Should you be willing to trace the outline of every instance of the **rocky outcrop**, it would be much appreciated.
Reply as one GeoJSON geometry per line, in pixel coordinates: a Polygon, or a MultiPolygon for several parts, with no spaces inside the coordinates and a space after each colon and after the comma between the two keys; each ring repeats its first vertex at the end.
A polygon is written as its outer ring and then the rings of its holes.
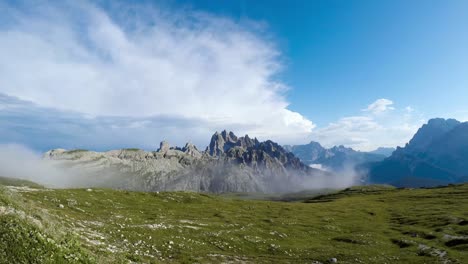
{"type": "Polygon", "coordinates": [[[315,177],[327,177],[326,173],[311,168],[305,165],[291,153],[273,141],[259,142],[256,138],[252,139],[247,135],[243,137],[238,137],[232,132],[222,131],[213,135],[207,149],[202,153],[193,144],[187,143],[183,148],[171,147],[168,142],[163,141],[157,151],[146,151],[135,149],[116,150],[105,152],[97,152],[81,150],[52,150],[45,153],[44,158],[56,161],[63,167],[73,168],[93,179],[91,183],[84,181],[83,186],[98,186],[149,191],[180,190],[211,192],[284,192],[304,189],[303,183],[315,177]]]}

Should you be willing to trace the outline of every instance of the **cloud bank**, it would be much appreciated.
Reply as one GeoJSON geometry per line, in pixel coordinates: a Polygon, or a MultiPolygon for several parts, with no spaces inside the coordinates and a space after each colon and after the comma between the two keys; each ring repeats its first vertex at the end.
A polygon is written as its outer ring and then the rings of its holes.
{"type": "MultiPolygon", "coordinates": [[[[59,110],[52,108],[41,107],[31,102],[21,100],[17,98],[0,94],[0,144],[16,143],[25,145],[35,150],[44,151],[54,148],[76,149],[81,148],[96,150],[106,150],[118,148],[140,148],[150,150],[158,149],[160,141],[167,140],[174,145],[182,146],[186,142],[191,142],[203,149],[208,145],[211,134],[220,127],[233,131],[248,131],[257,129],[256,125],[247,125],[240,123],[219,123],[202,119],[169,116],[135,117],[102,116],[92,117],[79,113],[59,110]]],[[[407,107],[402,109],[397,108],[387,113],[375,115],[369,114],[344,117],[323,127],[317,128],[307,135],[303,135],[292,132],[287,136],[299,143],[304,144],[311,140],[318,141],[325,146],[343,145],[360,150],[372,150],[380,146],[387,146],[392,147],[405,144],[422,124],[426,121],[419,112],[412,108],[407,107]]],[[[284,136],[277,141],[282,144],[288,138],[284,136]]],[[[263,139],[268,139],[270,135],[263,135],[263,139]]],[[[260,136],[254,132],[253,136],[260,136]]]]}
{"type": "Polygon", "coordinates": [[[0,143],[20,143],[37,150],[46,150],[52,148],[85,148],[97,150],[131,147],[155,150],[162,139],[177,145],[190,141],[202,148],[206,146],[212,133],[225,129],[257,137],[261,140],[271,139],[283,144],[302,144],[314,139],[328,146],[341,144],[362,150],[367,150],[383,146],[401,145],[408,141],[424,120],[414,108],[400,109],[390,99],[380,98],[355,115],[345,117],[317,129],[314,123],[299,113],[289,110],[284,92],[289,88],[276,77],[282,67],[280,54],[262,26],[251,22],[244,24],[222,17],[187,9],[173,10],[136,4],[113,3],[105,8],[85,1],[54,3],[37,1],[35,5],[24,2],[12,4],[0,3],[0,137],[0,143]]]}
{"type": "Polygon", "coordinates": [[[289,135],[305,135],[312,131],[314,124],[300,114],[287,109],[288,103],[284,97],[285,85],[275,79],[281,68],[281,59],[277,50],[258,25],[242,25],[225,18],[189,10],[165,10],[152,6],[120,4],[104,9],[88,2],[78,2],[67,1],[61,4],[0,5],[1,13],[6,15],[0,30],[0,93],[30,102],[39,107],[78,113],[92,117],[119,117],[144,119],[133,125],[140,126],[151,123],[151,119],[165,117],[168,127],[177,125],[178,120],[191,120],[190,123],[201,122],[217,129],[238,125],[241,132],[279,139],[288,139],[289,135]],[[175,124],[168,119],[174,119],[175,124]]]}
{"type": "Polygon", "coordinates": [[[11,144],[4,145],[0,144],[0,176],[30,180],[34,182],[47,185],[49,187],[68,187],[73,186],[78,183],[81,177],[74,177],[79,175],[69,170],[61,169],[52,162],[42,159],[40,155],[29,149],[23,146],[11,144]]]}
{"type": "MultiPolygon", "coordinates": [[[[44,151],[55,148],[75,149],[80,148],[96,150],[106,150],[118,148],[139,148],[151,150],[158,149],[160,141],[168,139],[170,143],[181,145],[189,141],[201,147],[205,147],[209,142],[209,137],[217,128],[217,124],[202,119],[169,117],[165,116],[145,117],[115,117],[107,116],[91,117],[78,113],[37,106],[33,103],[21,100],[13,97],[0,94],[0,144],[16,143],[24,145],[35,150],[44,151]]],[[[250,128],[232,124],[225,129],[235,130],[235,128],[248,130],[250,128]]]]}

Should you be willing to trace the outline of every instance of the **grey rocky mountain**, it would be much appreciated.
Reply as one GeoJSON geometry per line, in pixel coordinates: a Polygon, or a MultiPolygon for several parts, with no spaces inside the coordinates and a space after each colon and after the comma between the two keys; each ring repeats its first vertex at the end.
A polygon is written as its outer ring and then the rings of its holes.
{"type": "Polygon", "coordinates": [[[381,162],[370,164],[367,166],[369,170],[368,179],[369,183],[385,183],[403,187],[413,187],[443,185],[451,183],[456,183],[468,181],[468,122],[462,123],[453,119],[445,119],[437,118],[429,120],[427,124],[423,125],[404,148],[397,148],[390,157],[381,162]]]}
{"type": "Polygon", "coordinates": [[[312,141],[308,144],[302,145],[285,146],[285,149],[292,152],[296,156],[304,163],[310,165],[320,165],[321,167],[331,171],[338,172],[355,168],[353,166],[364,163],[384,160],[385,156],[381,154],[356,151],[351,148],[348,148],[341,145],[326,149],[317,142],[312,141]]]}
{"type": "Polygon", "coordinates": [[[183,190],[205,192],[282,192],[295,191],[313,187],[304,185],[305,181],[310,183],[312,179],[322,179],[330,176],[330,174],[306,166],[292,154],[276,143],[271,141],[259,142],[256,138],[252,139],[248,136],[238,137],[233,132],[222,131],[213,135],[206,151],[200,151],[193,145],[188,143],[182,148],[172,147],[165,141],[161,142],[160,147],[157,151],[146,151],[135,149],[114,150],[106,152],[99,152],[79,150],[68,151],[61,149],[52,150],[45,153],[43,158],[55,161],[60,166],[75,171],[80,171],[83,178],[82,186],[97,186],[148,191],[183,190]]]}
{"type": "Polygon", "coordinates": [[[256,146],[260,143],[256,138],[252,139],[247,135],[243,137],[238,138],[233,132],[228,132],[225,130],[220,133],[216,132],[212,137],[210,143],[205,152],[209,153],[212,156],[221,156],[231,149],[237,147],[245,149],[256,146]]]}
{"type": "Polygon", "coordinates": [[[327,156],[327,151],[328,150],[323,147],[317,142],[312,141],[308,144],[302,145],[288,145],[284,146],[285,149],[291,152],[299,158],[302,162],[306,164],[310,164],[317,163],[316,161],[321,158],[327,156]]]}
{"type": "Polygon", "coordinates": [[[201,152],[199,152],[196,146],[191,143],[186,143],[186,144],[181,150],[181,151],[190,156],[196,158],[200,158],[202,156],[201,152]]]}

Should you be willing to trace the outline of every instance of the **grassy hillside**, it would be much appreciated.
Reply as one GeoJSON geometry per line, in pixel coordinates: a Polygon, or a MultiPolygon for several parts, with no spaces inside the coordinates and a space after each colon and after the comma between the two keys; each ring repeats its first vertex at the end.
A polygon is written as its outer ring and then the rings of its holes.
{"type": "Polygon", "coordinates": [[[339,263],[468,263],[468,184],[443,188],[404,190],[380,186],[350,188],[336,193],[310,198],[304,198],[302,202],[287,202],[251,200],[184,192],[161,193],[146,193],[96,189],[76,189],[58,190],[5,187],[0,190],[0,263],[15,257],[16,263],[28,263],[30,259],[45,260],[53,258],[51,262],[112,263],[118,262],[167,263],[208,263],[231,262],[264,263],[328,263],[331,258],[336,258],[339,263]]]}
{"type": "Polygon", "coordinates": [[[0,176],[0,185],[9,186],[19,186],[35,188],[43,188],[43,186],[31,181],[13,178],[6,177],[0,176]]]}

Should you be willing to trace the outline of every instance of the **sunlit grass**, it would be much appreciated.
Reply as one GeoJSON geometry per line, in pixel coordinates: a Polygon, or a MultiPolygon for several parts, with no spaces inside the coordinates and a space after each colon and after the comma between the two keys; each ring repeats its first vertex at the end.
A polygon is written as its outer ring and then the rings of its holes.
{"type": "MultiPolygon", "coordinates": [[[[89,253],[89,257],[82,259],[101,262],[131,261],[149,263],[169,262],[204,263],[232,262],[240,261],[256,263],[309,263],[316,261],[327,263],[330,258],[336,258],[341,263],[439,263],[443,262],[464,263],[468,260],[468,224],[468,184],[434,189],[397,189],[384,186],[356,187],[326,195],[311,197],[307,193],[300,199],[295,195],[294,200],[302,200],[306,202],[284,202],[238,199],[236,195],[227,197],[185,192],[146,193],[99,189],[81,189],[26,191],[18,192],[2,191],[2,204],[13,195],[19,208],[30,208],[28,214],[40,211],[61,230],[69,231],[79,244],[74,244],[79,252],[89,253]]],[[[8,248],[2,252],[23,251],[27,254],[31,245],[27,244],[23,247],[8,248]]],[[[26,219],[18,225],[32,225],[26,219]]],[[[0,214],[0,219],[4,220],[6,216],[0,214]]]]}

